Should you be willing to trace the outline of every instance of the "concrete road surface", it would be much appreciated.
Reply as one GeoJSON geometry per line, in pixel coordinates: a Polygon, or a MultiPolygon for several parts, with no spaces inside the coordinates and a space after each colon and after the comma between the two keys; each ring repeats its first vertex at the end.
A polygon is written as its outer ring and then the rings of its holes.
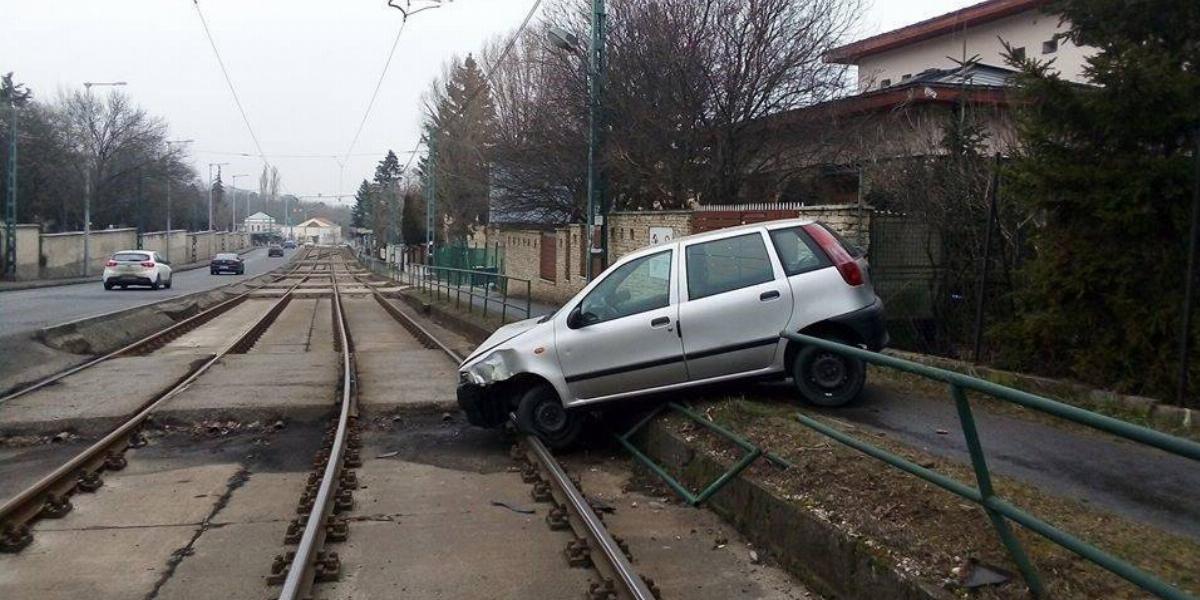
{"type": "Polygon", "coordinates": [[[211,275],[207,268],[176,272],[172,289],[153,291],[148,288],[137,288],[104,290],[98,274],[94,284],[78,284],[4,292],[0,292],[0,337],[16,334],[31,333],[39,329],[78,319],[155,302],[204,290],[260,275],[285,263],[296,250],[285,250],[285,258],[267,258],[265,248],[259,248],[244,254],[246,270],[244,275],[211,275]]]}

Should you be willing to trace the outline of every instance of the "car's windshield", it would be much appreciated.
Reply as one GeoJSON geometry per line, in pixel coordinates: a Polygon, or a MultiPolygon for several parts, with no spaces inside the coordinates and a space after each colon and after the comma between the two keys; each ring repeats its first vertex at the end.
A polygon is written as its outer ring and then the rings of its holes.
{"type": "Polygon", "coordinates": [[[113,255],[113,260],[119,262],[137,262],[148,261],[152,258],[148,254],[144,253],[130,252],[123,252],[121,253],[117,253],[113,255]]]}

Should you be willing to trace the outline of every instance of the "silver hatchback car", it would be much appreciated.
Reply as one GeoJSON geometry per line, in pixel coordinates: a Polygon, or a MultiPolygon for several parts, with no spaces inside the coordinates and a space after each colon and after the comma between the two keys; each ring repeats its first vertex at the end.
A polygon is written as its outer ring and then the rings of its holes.
{"type": "Polygon", "coordinates": [[[458,401],[473,425],[499,427],[514,410],[520,427],[557,447],[570,445],[581,432],[587,407],[633,396],[741,378],[792,377],[799,392],[807,401],[833,407],[853,400],[862,390],[866,372],[862,362],[812,347],[802,347],[780,337],[781,330],[797,331],[878,351],[888,343],[882,305],[869,282],[865,256],[823,224],[811,220],[789,219],[736,227],[686,237],[636,251],[617,261],[554,314],[510,324],[497,330],[464,361],[459,370],[458,401]]]}

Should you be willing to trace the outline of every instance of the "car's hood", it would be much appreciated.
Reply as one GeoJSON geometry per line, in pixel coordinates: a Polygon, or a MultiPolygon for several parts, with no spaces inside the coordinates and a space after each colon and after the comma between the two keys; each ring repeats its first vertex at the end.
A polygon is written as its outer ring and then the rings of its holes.
{"type": "Polygon", "coordinates": [[[462,364],[465,365],[486,354],[499,345],[516,337],[538,326],[540,317],[536,317],[512,323],[504,326],[498,329],[481,344],[475,350],[462,364]]]}

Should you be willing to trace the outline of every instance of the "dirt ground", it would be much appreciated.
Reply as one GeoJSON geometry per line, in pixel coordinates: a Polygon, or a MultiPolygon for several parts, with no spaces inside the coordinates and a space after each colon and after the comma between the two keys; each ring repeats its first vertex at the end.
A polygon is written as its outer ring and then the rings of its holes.
{"type": "MultiPolygon", "coordinates": [[[[805,409],[797,405],[738,397],[700,402],[693,408],[797,465],[785,472],[759,461],[744,474],[855,536],[861,536],[899,569],[968,598],[1027,598],[1027,589],[981,507],[812,431],[794,417],[805,409]],[[1013,576],[1007,583],[968,590],[960,584],[976,563],[1003,569],[1013,576]]],[[[998,494],[1015,505],[1096,546],[1126,560],[1194,595],[1200,591],[1200,544],[1090,507],[1074,500],[1052,496],[1025,484],[1001,477],[993,480],[998,494]]],[[[1014,525],[1019,538],[1034,562],[1052,598],[1144,598],[1147,593],[1041,537],[1014,525]]],[[[842,422],[812,415],[835,428],[974,487],[974,475],[968,466],[953,463],[842,422]]],[[[730,463],[740,456],[740,450],[687,419],[671,414],[668,424],[688,440],[730,463]]]]}

